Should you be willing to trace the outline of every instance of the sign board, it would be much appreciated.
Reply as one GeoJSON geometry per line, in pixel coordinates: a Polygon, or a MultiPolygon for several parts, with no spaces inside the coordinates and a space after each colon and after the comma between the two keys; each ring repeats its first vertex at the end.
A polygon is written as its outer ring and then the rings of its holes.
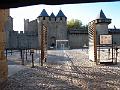
{"type": "Polygon", "coordinates": [[[112,35],[100,35],[100,44],[105,44],[103,45],[108,44],[112,44],[112,35]]]}

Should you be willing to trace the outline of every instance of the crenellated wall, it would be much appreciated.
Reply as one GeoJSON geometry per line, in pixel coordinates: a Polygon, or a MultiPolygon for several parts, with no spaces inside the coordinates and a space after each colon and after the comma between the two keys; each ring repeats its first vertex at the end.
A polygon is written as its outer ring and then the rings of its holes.
{"type": "MultiPolygon", "coordinates": [[[[69,40],[69,44],[71,49],[78,48],[80,48],[88,46],[88,34],[87,30],[79,29],[81,30],[67,30],[67,17],[62,16],[64,17],[54,16],[53,17],[47,16],[40,16],[36,19],[31,21],[28,20],[30,19],[24,19],[24,32],[19,33],[13,30],[13,18],[9,16],[7,24],[5,25],[6,37],[6,48],[9,49],[18,49],[31,48],[35,48],[40,49],[41,45],[41,27],[43,23],[46,27],[47,26],[48,31],[47,32],[47,36],[48,44],[47,42],[48,50],[52,45],[55,49],[56,44],[56,40],[69,40]]],[[[111,19],[96,19],[95,24],[96,22],[97,37],[98,35],[97,40],[99,40],[99,35],[97,34],[112,34],[113,36],[113,41],[114,41],[119,45],[120,45],[119,38],[120,33],[109,33],[108,30],[108,25],[111,21],[111,19]]]]}
{"type": "Polygon", "coordinates": [[[8,41],[9,45],[7,45],[6,49],[26,49],[35,48],[35,49],[39,47],[38,40],[38,34],[35,32],[30,31],[32,32],[26,32],[20,31],[20,33],[17,31],[10,31],[8,37],[9,37],[9,41],[8,39],[9,43],[8,41]]]}

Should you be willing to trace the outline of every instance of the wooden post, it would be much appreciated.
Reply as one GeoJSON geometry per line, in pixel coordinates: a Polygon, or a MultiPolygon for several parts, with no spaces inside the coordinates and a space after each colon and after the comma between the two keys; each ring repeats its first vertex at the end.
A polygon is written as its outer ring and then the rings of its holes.
{"type": "Polygon", "coordinates": [[[32,50],[30,51],[32,56],[32,68],[34,68],[34,49],[30,49],[32,50]]]}
{"type": "Polygon", "coordinates": [[[47,50],[47,27],[42,24],[41,35],[41,66],[43,66],[43,62],[45,61],[45,63],[47,58],[46,57],[47,52],[46,54],[47,50]]]}
{"type": "Polygon", "coordinates": [[[44,48],[43,44],[44,46],[43,41],[43,30],[41,28],[41,66],[43,66],[43,63],[44,53],[43,49],[44,51],[43,46],[44,48]]]}
{"type": "Polygon", "coordinates": [[[99,43],[98,50],[98,58],[97,58],[99,61],[100,63],[100,45],[99,43]]]}
{"type": "MultiPolygon", "coordinates": [[[[40,64],[40,55],[39,57],[39,66],[40,64]]],[[[40,54],[40,49],[39,51],[39,56],[40,54]]]]}
{"type": "Polygon", "coordinates": [[[22,49],[20,49],[20,54],[22,60],[22,49]]]}
{"type": "Polygon", "coordinates": [[[99,62],[97,58],[97,46],[96,37],[97,39],[96,30],[96,25],[94,20],[93,25],[94,35],[93,33],[94,41],[94,55],[96,64],[99,64],[99,62]]]}
{"type": "Polygon", "coordinates": [[[26,61],[27,59],[27,48],[26,50],[26,61]]]}
{"type": "Polygon", "coordinates": [[[24,50],[22,50],[22,56],[21,54],[22,58],[22,65],[24,65],[24,50]]]}
{"type": "Polygon", "coordinates": [[[108,50],[108,59],[110,59],[110,47],[108,50]]]}
{"type": "Polygon", "coordinates": [[[7,48],[6,50],[6,60],[7,58],[7,48]]]}
{"type": "Polygon", "coordinates": [[[112,64],[113,62],[113,43],[112,45],[112,64]]]}
{"type": "Polygon", "coordinates": [[[117,60],[118,52],[118,48],[116,46],[116,59],[115,64],[117,64],[117,60]]]}
{"type": "Polygon", "coordinates": [[[33,57],[34,54],[32,52],[32,68],[34,68],[34,55],[33,57]]]}
{"type": "Polygon", "coordinates": [[[5,81],[7,80],[8,74],[8,68],[7,61],[4,54],[5,44],[5,36],[4,27],[6,22],[9,15],[9,9],[0,9],[0,89],[3,90],[4,84],[5,86],[5,81]]]}

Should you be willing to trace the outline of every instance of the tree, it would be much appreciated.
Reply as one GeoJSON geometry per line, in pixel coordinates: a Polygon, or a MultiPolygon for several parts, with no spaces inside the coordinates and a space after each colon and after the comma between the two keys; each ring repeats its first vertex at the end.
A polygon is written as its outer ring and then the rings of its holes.
{"type": "Polygon", "coordinates": [[[67,22],[68,29],[80,29],[81,28],[86,29],[87,27],[87,25],[83,25],[81,21],[82,20],[75,19],[71,19],[71,20],[67,22]]]}

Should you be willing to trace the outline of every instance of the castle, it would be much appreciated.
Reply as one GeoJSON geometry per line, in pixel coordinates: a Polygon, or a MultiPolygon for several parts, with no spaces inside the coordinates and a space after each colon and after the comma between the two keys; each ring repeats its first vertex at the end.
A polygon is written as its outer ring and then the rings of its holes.
{"type": "MultiPolygon", "coordinates": [[[[67,30],[67,18],[63,12],[61,11],[63,10],[59,10],[58,14],[55,16],[53,12],[52,12],[50,16],[47,13],[45,9],[43,9],[39,16],[34,20],[33,21],[29,21],[29,19],[24,19],[24,32],[22,31],[21,30],[19,34],[18,31],[14,31],[13,28],[13,19],[10,15],[8,18],[8,22],[7,20],[5,28],[6,36],[6,49],[29,49],[33,48],[36,49],[40,49],[41,44],[40,43],[41,31],[41,27],[43,23],[47,28],[47,45],[48,49],[56,49],[56,47],[57,45],[59,50],[61,47],[61,45],[65,45],[63,46],[66,47],[70,49],[75,49],[82,48],[88,46],[88,31],[83,29],[79,30],[67,30]],[[58,41],[60,42],[57,42],[58,41]]],[[[98,23],[97,25],[99,30],[101,28],[103,32],[105,31],[104,28],[108,31],[108,34],[112,34],[113,36],[113,40],[116,44],[120,44],[119,40],[120,38],[120,29],[115,29],[117,28],[112,29],[108,29],[108,24],[104,23],[98,23]]],[[[97,18],[102,20],[102,18],[107,19],[105,15],[102,10],[101,10],[97,18]]]]}

